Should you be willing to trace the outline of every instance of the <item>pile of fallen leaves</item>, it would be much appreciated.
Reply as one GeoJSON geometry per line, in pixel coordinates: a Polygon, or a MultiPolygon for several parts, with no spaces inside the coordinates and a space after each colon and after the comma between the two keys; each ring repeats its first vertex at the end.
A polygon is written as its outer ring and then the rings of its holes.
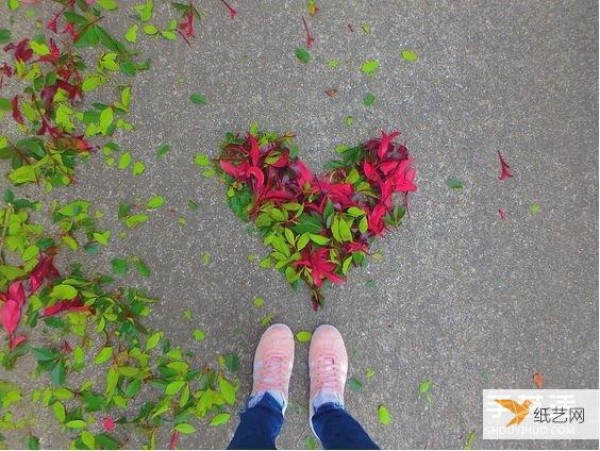
{"type": "Polygon", "coordinates": [[[245,221],[253,221],[264,238],[264,244],[273,247],[270,255],[260,263],[264,268],[273,266],[284,274],[288,282],[296,288],[302,279],[311,290],[314,309],[318,309],[323,300],[323,287],[329,283],[338,284],[343,282],[351,265],[362,265],[367,255],[370,244],[388,228],[399,224],[404,216],[408,192],[417,190],[414,181],[415,174],[408,149],[404,145],[393,142],[400,132],[381,133],[381,137],[355,147],[338,147],[341,158],[328,163],[328,171],[319,175],[312,173],[298,156],[298,148],[293,145],[293,135],[260,132],[253,130],[242,138],[229,133],[216,162],[228,187],[227,193],[229,204],[235,214],[245,221]],[[397,200],[396,193],[404,194],[403,199],[397,200]]]}

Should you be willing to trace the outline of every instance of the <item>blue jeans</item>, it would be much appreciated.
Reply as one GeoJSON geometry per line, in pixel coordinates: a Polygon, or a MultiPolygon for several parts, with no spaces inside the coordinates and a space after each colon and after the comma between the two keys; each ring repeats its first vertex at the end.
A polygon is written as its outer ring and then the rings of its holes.
{"type": "MultiPolygon", "coordinates": [[[[240,414],[240,423],[227,449],[276,449],[275,441],[282,427],[284,418],[282,412],[282,407],[269,393],[265,393],[262,399],[255,406],[244,409],[240,414]]],[[[339,404],[331,403],[325,403],[318,408],[313,417],[312,421],[315,432],[325,449],[379,449],[359,423],[339,404]]]]}

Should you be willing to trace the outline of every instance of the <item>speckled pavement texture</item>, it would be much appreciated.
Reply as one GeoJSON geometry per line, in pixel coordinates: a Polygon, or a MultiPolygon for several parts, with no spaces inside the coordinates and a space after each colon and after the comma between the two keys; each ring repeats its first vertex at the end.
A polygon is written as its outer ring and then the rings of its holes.
{"type": "MultiPolygon", "coordinates": [[[[239,13],[232,21],[220,1],[204,0],[198,4],[204,18],[190,48],[182,41],[140,39],[140,50],[152,56],[152,69],[136,77],[131,119],[137,129],[119,141],[148,167],[140,178],[106,167],[99,156],[81,168],[78,186],[51,194],[62,200],[84,198],[108,213],[102,223],[119,231],[122,226],[116,217],[118,202],[164,195],[170,208],[154,213],[148,224],[112,244],[99,259],[104,265],[116,256],[139,255],[153,271],[148,280],[126,279],[161,299],[149,323],[166,331],[173,342],[196,349],[199,362],[213,362],[220,353],[237,352],[241,358],[239,408],[251,385],[251,357],[264,327],[259,323],[265,313],[297,330],[311,330],[321,323],[335,324],[345,337],[350,356],[350,375],[364,380],[362,392],[347,392],[347,407],[383,448],[462,448],[468,431],[477,431],[476,448],[598,448],[598,441],[482,441],[482,389],[487,388],[533,388],[532,373],[542,372],[548,388],[598,388],[598,4],[593,1],[320,1],[318,16],[309,19],[304,1],[233,1],[239,13]],[[261,268],[247,257],[267,255],[258,235],[249,233],[226,206],[224,189],[215,178],[202,178],[192,160],[199,151],[214,156],[226,131],[244,132],[254,120],[265,129],[296,132],[302,158],[315,169],[324,166],[337,144],[354,144],[397,127],[416,161],[418,191],[410,198],[410,218],[374,246],[382,257],[350,272],[347,283],[329,290],[325,307],[315,314],[306,291],[293,292],[279,273],[261,268]],[[308,65],[297,61],[293,49],[304,46],[303,13],[316,40],[308,65]],[[381,67],[371,80],[360,72],[362,62],[376,57],[381,67]],[[500,182],[499,149],[509,164],[515,177],[500,182]],[[376,418],[379,404],[388,406],[393,420],[385,427],[376,418]],[[420,380],[432,379],[431,403],[417,392],[420,380]],[[417,51],[419,60],[409,64],[399,56],[403,48],[417,51]],[[201,107],[188,101],[192,92],[204,93],[209,103],[201,107]],[[463,180],[466,188],[454,191],[445,184],[449,177],[463,180]],[[164,159],[156,159],[155,150],[165,142],[173,147],[164,159]],[[204,330],[208,338],[198,345],[191,336],[195,328],[204,330]],[[362,100],[368,91],[378,98],[368,109],[362,100]],[[186,210],[188,198],[198,202],[198,212],[186,210]],[[256,295],[266,299],[262,309],[252,305],[256,295]],[[326,67],[329,58],[341,60],[336,70],[326,67]],[[376,376],[365,382],[366,368],[375,369],[376,376]],[[192,311],[193,323],[182,318],[185,309],[192,311]],[[177,224],[181,213],[188,218],[184,228],[177,224]],[[343,120],[350,114],[356,120],[351,128],[343,120]],[[541,206],[537,215],[529,211],[532,203],[541,206]],[[207,265],[200,260],[205,252],[212,257],[207,265]],[[362,23],[371,26],[369,35],[360,30],[362,23]],[[335,98],[324,92],[337,87],[335,98]]],[[[308,344],[298,343],[290,393],[290,408],[277,445],[281,448],[303,448],[310,433],[307,420],[308,376],[308,344]]],[[[238,420],[182,439],[183,448],[226,448],[238,420]]],[[[108,28],[122,32],[131,21],[125,14],[108,28]]]]}

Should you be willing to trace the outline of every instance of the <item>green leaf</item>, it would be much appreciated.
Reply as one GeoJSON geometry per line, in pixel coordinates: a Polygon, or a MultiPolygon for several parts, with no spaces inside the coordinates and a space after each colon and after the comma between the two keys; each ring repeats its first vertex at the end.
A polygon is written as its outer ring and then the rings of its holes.
{"type": "Polygon", "coordinates": [[[358,217],[363,216],[366,214],[365,211],[357,207],[353,207],[355,206],[348,208],[348,214],[353,217],[358,217]]]}
{"type": "Polygon", "coordinates": [[[163,144],[157,149],[156,154],[159,157],[161,157],[165,155],[171,150],[171,146],[168,144],[163,144]]]}
{"type": "Polygon", "coordinates": [[[368,221],[366,216],[365,216],[363,217],[362,217],[359,223],[359,230],[361,234],[365,234],[368,229],[368,221]]]}
{"type": "Polygon", "coordinates": [[[168,384],[165,389],[165,394],[168,395],[174,395],[178,393],[183,387],[186,383],[185,381],[175,381],[168,384]]]}
{"type": "Polygon", "coordinates": [[[89,432],[84,430],[81,434],[81,439],[84,445],[86,445],[88,449],[93,450],[91,449],[95,449],[95,438],[93,434],[89,432]]]}
{"type": "Polygon", "coordinates": [[[0,45],[4,44],[11,41],[11,34],[10,30],[4,28],[0,28],[0,45]]]}
{"type": "Polygon", "coordinates": [[[463,450],[473,450],[474,443],[477,438],[477,434],[475,430],[472,430],[467,434],[464,445],[463,450]]]}
{"type": "Polygon", "coordinates": [[[233,353],[229,353],[222,356],[223,364],[228,370],[232,372],[236,372],[238,370],[240,366],[240,362],[239,357],[237,354],[233,353]]]}
{"type": "Polygon", "coordinates": [[[401,51],[401,56],[405,61],[410,62],[415,62],[418,60],[418,56],[416,52],[413,51],[408,49],[405,49],[401,51]]]}
{"type": "Polygon", "coordinates": [[[144,163],[140,161],[136,161],[138,162],[135,162],[132,169],[132,173],[134,176],[143,174],[145,172],[145,168],[146,168],[144,163]]]}
{"type": "Polygon", "coordinates": [[[180,423],[176,425],[175,426],[175,430],[183,434],[192,434],[197,431],[196,430],[193,426],[188,423],[180,423]]]}
{"type": "Polygon", "coordinates": [[[206,252],[205,252],[201,255],[200,259],[201,263],[206,266],[207,265],[209,264],[211,260],[211,256],[210,253],[206,252]]]}
{"type": "Polygon", "coordinates": [[[350,115],[348,116],[346,116],[344,120],[346,126],[351,127],[354,123],[354,117],[350,115]]]}
{"type": "Polygon", "coordinates": [[[109,129],[113,123],[114,117],[113,109],[109,107],[103,110],[100,115],[99,128],[102,134],[105,135],[108,133],[109,129]]]}
{"type": "Polygon", "coordinates": [[[146,206],[149,209],[155,209],[160,207],[165,204],[165,200],[163,196],[153,196],[147,201],[146,206]]]}
{"type": "Polygon", "coordinates": [[[372,94],[371,93],[367,93],[364,98],[363,100],[363,104],[367,107],[368,107],[372,106],[375,102],[376,101],[376,97],[372,94]]]}
{"type": "Polygon", "coordinates": [[[118,166],[117,166],[119,170],[123,170],[127,168],[131,164],[132,160],[132,156],[130,152],[125,152],[127,153],[122,154],[119,160],[118,166]]]}
{"type": "Polygon", "coordinates": [[[64,423],[66,418],[66,410],[64,406],[60,401],[57,401],[52,404],[52,410],[59,423],[64,423]]]}
{"type": "Polygon", "coordinates": [[[390,423],[391,419],[390,413],[385,405],[380,405],[378,409],[378,416],[379,420],[383,425],[387,425],[390,423]]]}
{"type": "Polygon", "coordinates": [[[370,59],[366,61],[361,65],[361,71],[365,74],[371,76],[375,74],[379,67],[379,61],[375,59],[370,59]]]}
{"type": "Polygon", "coordinates": [[[145,262],[138,258],[137,257],[134,261],[134,263],[135,267],[140,276],[145,278],[149,277],[151,273],[150,269],[146,264],[145,262]]]}
{"type": "Polygon", "coordinates": [[[150,20],[152,16],[153,8],[153,0],[146,0],[146,2],[139,5],[134,6],[134,9],[138,14],[141,21],[146,22],[150,20]]]}
{"type": "Polygon", "coordinates": [[[117,258],[113,258],[115,259],[112,259],[110,263],[111,263],[112,270],[115,275],[123,275],[127,272],[129,268],[129,264],[127,260],[125,259],[117,258]]]}
{"type": "Polygon", "coordinates": [[[304,441],[306,449],[312,450],[316,450],[318,447],[317,441],[313,435],[308,435],[304,441]]]}
{"type": "Polygon", "coordinates": [[[541,206],[537,203],[533,203],[529,206],[529,210],[530,214],[535,216],[536,215],[541,211],[541,206]]]}
{"type": "Polygon", "coordinates": [[[446,180],[446,184],[449,188],[454,189],[460,189],[464,188],[464,183],[462,180],[454,178],[450,178],[446,180]]]}
{"type": "Polygon", "coordinates": [[[253,302],[256,307],[259,308],[263,307],[265,302],[264,298],[259,296],[258,296],[256,297],[255,297],[253,302]]]}
{"type": "Polygon", "coordinates": [[[236,398],[237,387],[224,378],[219,378],[219,388],[222,395],[226,402],[231,405],[235,404],[236,398]]]}
{"type": "Polygon", "coordinates": [[[336,68],[338,67],[340,63],[339,59],[335,58],[332,58],[327,60],[327,66],[332,69],[336,68]]]}
{"type": "Polygon", "coordinates": [[[304,331],[300,331],[295,335],[297,340],[302,343],[310,341],[312,337],[312,333],[310,331],[302,330],[304,331]]]}
{"type": "Polygon", "coordinates": [[[368,380],[372,378],[377,373],[371,368],[367,368],[366,372],[365,373],[365,378],[368,380]]]}
{"type": "Polygon", "coordinates": [[[126,218],[125,221],[127,228],[131,229],[136,227],[148,221],[149,217],[145,214],[136,214],[126,218]]]}
{"type": "Polygon", "coordinates": [[[27,444],[27,448],[30,450],[41,450],[40,446],[39,439],[38,437],[31,434],[28,437],[27,444]]]}
{"type": "Polygon", "coordinates": [[[194,163],[199,166],[202,167],[210,166],[211,165],[211,161],[210,160],[206,155],[200,153],[196,155],[194,159],[194,163]]]}
{"type": "Polygon", "coordinates": [[[198,329],[196,329],[195,331],[194,329],[193,335],[194,339],[199,342],[204,340],[206,336],[204,332],[202,330],[198,329]]]}
{"type": "Polygon", "coordinates": [[[201,94],[197,93],[194,93],[190,95],[190,98],[191,102],[192,102],[199,105],[206,105],[208,102],[205,96],[201,94]]]}
{"type": "Polygon", "coordinates": [[[419,385],[419,392],[423,394],[428,394],[433,384],[432,380],[428,379],[424,379],[426,380],[421,381],[419,385]]]}
{"type": "Polygon", "coordinates": [[[362,24],[360,27],[362,32],[365,34],[369,34],[371,33],[371,29],[369,25],[367,24],[362,24]]]}
{"type": "Polygon", "coordinates": [[[100,365],[106,362],[112,357],[113,353],[113,347],[104,347],[96,356],[94,360],[95,365],[100,365]]]}
{"type": "Polygon", "coordinates": [[[224,424],[225,424],[230,420],[231,414],[229,413],[222,413],[213,417],[209,424],[209,426],[218,426],[224,424]]]}
{"type": "Polygon", "coordinates": [[[160,332],[156,332],[149,337],[146,343],[146,351],[148,351],[156,347],[164,335],[163,332],[159,331],[160,332]]]}
{"type": "Polygon", "coordinates": [[[304,63],[308,63],[309,62],[311,58],[309,53],[306,49],[302,48],[296,48],[295,50],[295,54],[298,60],[304,63]]]}
{"type": "Polygon", "coordinates": [[[87,422],[83,420],[73,420],[66,422],[64,425],[72,429],[81,429],[87,426],[87,422]]]}
{"type": "Polygon", "coordinates": [[[137,24],[133,24],[127,31],[124,36],[126,40],[127,41],[131,43],[135,43],[137,39],[137,32],[139,28],[137,24]]]}
{"type": "Polygon", "coordinates": [[[75,298],[78,294],[78,290],[71,285],[63,284],[58,285],[54,286],[50,294],[51,300],[71,300],[75,298]]]}
{"type": "Polygon", "coordinates": [[[358,378],[354,377],[353,377],[348,380],[348,382],[350,390],[354,391],[355,392],[359,392],[363,389],[363,384],[358,378]]]}
{"type": "Polygon", "coordinates": [[[107,230],[103,232],[94,232],[93,234],[93,238],[99,243],[105,246],[108,244],[108,241],[110,237],[111,233],[109,230],[107,230]]]}
{"type": "Polygon", "coordinates": [[[144,33],[151,36],[155,35],[159,33],[159,29],[155,26],[151,24],[145,24],[143,28],[144,33]]]}
{"type": "Polygon", "coordinates": [[[37,179],[35,171],[33,167],[29,165],[25,165],[18,168],[9,173],[8,178],[15,184],[22,184],[30,182],[35,182],[37,179]]]}
{"type": "Polygon", "coordinates": [[[50,50],[48,46],[46,44],[37,42],[30,39],[29,44],[30,48],[32,49],[34,53],[40,56],[45,56],[50,54],[50,50]]]}

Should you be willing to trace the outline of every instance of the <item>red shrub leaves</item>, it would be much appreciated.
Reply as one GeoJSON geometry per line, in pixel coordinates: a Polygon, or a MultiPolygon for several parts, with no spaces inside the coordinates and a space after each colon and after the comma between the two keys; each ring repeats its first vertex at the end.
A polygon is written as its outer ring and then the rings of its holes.
{"type": "Polygon", "coordinates": [[[319,307],[323,299],[322,287],[330,283],[336,284],[344,282],[349,266],[363,264],[370,244],[388,228],[400,224],[405,209],[395,201],[395,194],[415,191],[415,173],[407,147],[393,142],[400,132],[381,133],[381,137],[356,147],[338,149],[342,159],[330,162],[328,173],[314,175],[296,155],[297,151],[291,137],[253,131],[242,138],[230,134],[217,159],[217,166],[229,186],[228,201],[235,214],[246,221],[253,220],[264,238],[264,243],[274,248],[261,265],[278,268],[294,287],[302,280],[310,287],[315,308],[319,307]]]}

